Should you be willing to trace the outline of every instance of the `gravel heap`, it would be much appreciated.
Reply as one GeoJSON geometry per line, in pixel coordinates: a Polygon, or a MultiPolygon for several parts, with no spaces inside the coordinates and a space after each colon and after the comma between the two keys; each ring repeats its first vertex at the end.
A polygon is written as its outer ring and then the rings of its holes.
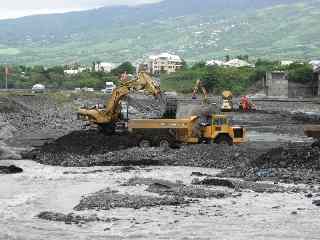
{"type": "Polygon", "coordinates": [[[20,168],[16,166],[12,165],[8,166],[0,166],[0,174],[14,174],[23,172],[23,169],[20,168]]]}
{"type": "Polygon", "coordinates": [[[74,207],[74,210],[78,211],[89,210],[109,210],[113,208],[130,208],[139,209],[145,207],[152,207],[164,205],[174,205],[174,206],[188,203],[191,201],[177,196],[156,197],[150,196],[133,195],[125,194],[121,194],[116,191],[113,191],[108,188],[103,190],[102,190],[82,198],[79,204],[74,207]]]}
{"type": "Polygon", "coordinates": [[[42,212],[35,217],[38,217],[40,219],[51,221],[63,222],[67,224],[82,224],[92,222],[111,222],[112,220],[113,219],[106,218],[106,219],[98,217],[96,214],[86,215],[80,215],[73,213],[65,214],[46,211],[47,212],[42,212]]]}
{"type": "Polygon", "coordinates": [[[212,177],[208,177],[202,180],[196,179],[193,180],[192,184],[199,185],[219,186],[233,189],[237,191],[240,191],[248,189],[255,192],[262,193],[266,192],[270,193],[281,192],[281,193],[286,192],[295,192],[300,191],[300,189],[294,188],[288,188],[275,184],[259,183],[247,181],[238,180],[224,179],[212,177]]]}
{"type": "MultiPolygon", "coordinates": [[[[44,147],[38,152],[34,151],[26,156],[26,158],[36,157],[34,159],[42,164],[66,166],[109,166],[116,165],[120,166],[135,165],[164,165],[221,168],[223,169],[237,165],[237,164],[250,161],[250,159],[254,159],[266,151],[266,149],[257,147],[253,144],[244,144],[237,146],[206,145],[206,144],[184,146],[179,149],[171,149],[167,150],[159,148],[133,148],[117,151],[111,151],[113,146],[117,148],[123,141],[110,142],[104,136],[97,146],[88,140],[87,146],[82,139],[74,139],[80,145],[75,145],[70,140],[71,146],[68,145],[69,141],[62,141],[59,148],[55,148],[55,144],[50,144],[44,147]],[[100,153],[104,151],[106,153],[100,153]],[[91,153],[93,155],[87,155],[91,153]]],[[[128,139],[125,135],[124,140],[128,139]]],[[[97,142],[97,139],[92,140],[97,142]]]]}
{"type": "Polygon", "coordinates": [[[302,144],[289,144],[286,146],[272,149],[266,153],[261,155],[261,156],[250,161],[245,164],[240,164],[219,174],[220,177],[239,177],[254,180],[268,180],[279,181],[289,183],[320,183],[320,153],[318,148],[311,148],[310,146],[302,144]]]}
{"type": "Polygon", "coordinates": [[[148,185],[146,191],[159,194],[160,195],[164,195],[184,197],[195,198],[219,198],[217,199],[223,198],[230,197],[231,193],[226,191],[210,189],[192,186],[188,186],[181,183],[175,183],[168,181],[159,179],[145,178],[133,178],[128,180],[129,181],[123,185],[131,186],[140,185],[148,185]]]}

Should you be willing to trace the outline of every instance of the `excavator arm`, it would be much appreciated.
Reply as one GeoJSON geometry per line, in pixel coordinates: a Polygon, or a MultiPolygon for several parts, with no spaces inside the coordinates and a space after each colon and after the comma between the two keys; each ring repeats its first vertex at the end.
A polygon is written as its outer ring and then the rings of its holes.
{"type": "Polygon", "coordinates": [[[84,121],[88,121],[90,125],[98,125],[104,129],[113,128],[116,121],[120,120],[121,110],[121,106],[120,102],[132,91],[146,90],[150,94],[156,97],[161,95],[160,87],[157,84],[147,73],[143,72],[139,72],[138,77],[134,80],[123,81],[113,92],[111,97],[106,101],[104,108],[92,107],[94,108],[80,108],[78,112],[78,117],[84,121]]]}
{"type": "Polygon", "coordinates": [[[206,104],[208,103],[208,93],[204,86],[203,85],[201,80],[197,80],[196,84],[193,90],[193,96],[197,96],[196,95],[199,91],[199,89],[201,89],[203,96],[203,103],[206,104]]]}

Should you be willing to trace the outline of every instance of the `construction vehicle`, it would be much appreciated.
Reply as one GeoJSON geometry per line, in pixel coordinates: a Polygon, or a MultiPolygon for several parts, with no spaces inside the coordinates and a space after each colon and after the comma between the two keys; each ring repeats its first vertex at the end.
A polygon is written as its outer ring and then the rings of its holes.
{"type": "Polygon", "coordinates": [[[235,126],[230,126],[230,125],[225,115],[210,115],[206,116],[193,116],[189,118],[181,119],[144,119],[128,120],[128,131],[136,135],[138,139],[138,145],[141,147],[157,146],[162,147],[174,147],[182,143],[189,144],[210,143],[234,145],[235,144],[239,144],[245,142],[245,131],[243,127],[235,126]]]}
{"type": "Polygon", "coordinates": [[[239,111],[246,112],[255,111],[256,109],[256,105],[251,101],[250,100],[247,96],[243,96],[242,98],[241,96],[239,107],[239,111]]]}
{"type": "Polygon", "coordinates": [[[231,91],[223,91],[222,96],[222,102],[221,111],[224,112],[228,112],[233,111],[233,95],[231,91]]]}
{"type": "Polygon", "coordinates": [[[306,125],[304,128],[304,132],[306,136],[314,139],[315,140],[312,145],[312,147],[319,147],[320,149],[320,125],[306,125]]]}
{"type": "Polygon", "coordinates": [[[208,99],[208,95],[207,91],[203,85],[202,81],[200,79],[196,81],[196,84],[194,88],[193,87],[192,99],[196,99],[197,97],[196,98],[198,91],[199,93],[199,89],[201,89],[203,97],[203,104],[207,104],[209,103],[208,99]]]}
{"type": "Polygon", "coordinates": [[[111,134],[115,132],[117,122],[121,120],[121,101],[132,91],[146,90],[150,94],[158,98],[162,101],[160,88],[151,77],[147,73],[143,72],[139,72],[137,78],[133,80],[124,79],[126,80],[122,81],[120,85],[114,89],[110,98],[106,102],[104,106],[97,105],[92,107],[83,107],[79,109],[78,114],[78,118],[89,123],[85,126],[94,125],[99,127],[103,132],[107,134],[111,134]]]}

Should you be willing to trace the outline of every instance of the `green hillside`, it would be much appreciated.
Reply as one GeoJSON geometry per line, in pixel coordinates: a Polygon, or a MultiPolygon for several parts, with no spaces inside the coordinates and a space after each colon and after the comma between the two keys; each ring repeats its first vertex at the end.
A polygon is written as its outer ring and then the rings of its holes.
{"type": "Polygon", "coordinates": [[[320,0],[262,0],[258,1],[238,0],[236,5],[234,0],[218,1],[209,0],[197,1],[168,0],[160,3],[141,6],[136,8],[122,7],[105,8],[81,12],[73,13],[28,17],[15,20],[6,20],[0,21],[0,63],[37,64],[53,65],[73,62],[90,63],[95,60],[115,62],[122,62],[126,60],[134,61],[154,52],[167,51],[177,53],[188,61],[195,61],[212,58],[221,58],[227,55],[235,56],[242,54],[247,54],[256,58],[261,57],[273,59],[287,58],[302,59],[319,58],[320,54],[320,0]]]}

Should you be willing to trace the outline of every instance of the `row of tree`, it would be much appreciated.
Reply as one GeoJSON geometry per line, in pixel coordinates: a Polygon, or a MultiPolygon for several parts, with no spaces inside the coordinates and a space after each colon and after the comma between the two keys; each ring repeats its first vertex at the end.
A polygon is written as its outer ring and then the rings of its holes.
{"type": "MultiPolygon", "coordinates": [[[[306,83],[313,81],[313,67],[307,63],[295,63],[285,66],[281,65],[279,61],[258,60],[256,63],[254,68],[250,67],[242,67],[238,68],[234,67],[208,66],[203,62],[199,62],[190,67],[186,66],[181,70],[175,73],[168,75],[162,75],[161,78],[162,88],[169,90],[173,90],[184,93],[190,93],[197,79],[201,79],[205,87],[209,92],[220,93],[224,90],[230,90],[236,94],[241,94],[247,91],[251,86],[256,85],[256,88],[261,88],[262,79],[264,79],[267,71],[284,71],[288,73],[288,79],[295,82],[306,83]]],[[[247,59],[247,56],[242,57],[247,59]]]]}
{"type": "MultiPolygon", "coordinates": [[[[71,89],[78,88],[89,87],[97,89],[103,89],[106,81],[118,83],[117,82],[121,73],[126,72],[129,74],[133,74],[135,71],[135,67],[129,62],[125,62],[119,66],[108,73],[101,71],[94,71],[90,69],[84,71],[77,74],[68,75],[64,73],[65,68],[62,66],[58,66],[47,68],[43,66],[34,66],[30,67],[21,65],[9,66],[8,79],[8,87],[11,88],[25,89],[29,89],[35,84],[39,83],[44,85],[48,88],[53,89],[71,89]]],[[[2,65],[4,66],[0,66],[0,88],[5,88],[6,69],[5,71],[6,66],[2,65]]]]}
{"type": "MultiPolygon", "coordinates": [[[[267,71],[280,70],[288,72],[288,76],[290,81],[305,83],[312,81],[313,77],[313,71],[312,66],[306,63],[294,63],[288,66],[282,66],[278,61],[258,60],[255,68],[247,67],[238,68],[232,67],[208,66],[203,62],[199,62],[191,66],[184,64],[183,68],[175,73],[171,74],[160,74],[162,89],[187,93],[191,92],[197,79],[201,79],[209,92],[220,92],[225,89],[231,90],[236,94],[240,94],[246,91],[250,87],[260,80],[264,78],[267,71]]],[[[35,84],[39,83],[44,84],[47,88],[56,89],[70,89],[86,87],[91,87],[97,89],[103,89],[106,81],[111,81],[117,84],[120,75],[124,72],[131,74],[135,74],[135,67],[129,62],[125,62],[113,70],[109,73],[92,71],[91,69],[74,75],[68,75],[64,73],[65,68],[61,66],[57,66],[49,68],[42,66],[35,66],[31,67],[22,65],[10,66],[8,88],[25,88],[29,89],[35,84]]],[[[0,87],[4,89],[5,79],[5,66],[0,66],[0,87]]]]}

